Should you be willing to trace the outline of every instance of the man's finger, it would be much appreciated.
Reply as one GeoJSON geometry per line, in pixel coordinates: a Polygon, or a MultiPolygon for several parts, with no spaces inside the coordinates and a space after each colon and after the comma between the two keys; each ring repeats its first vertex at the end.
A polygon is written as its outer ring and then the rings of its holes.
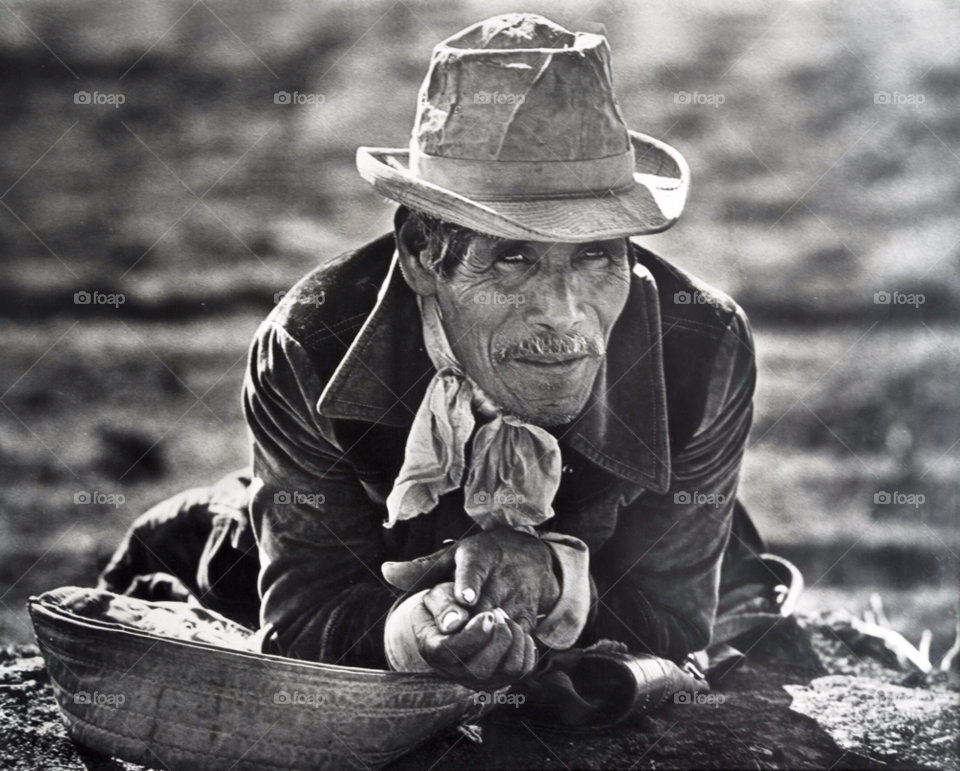
{"type": "Polygon", "coordinates": [[[493,540],[477,538],[464,541],[456,551],[455,588],[455,593],[458,600],[471,607],[476,603],[491,572],[499,565],[502,555],[499,547],[493,540]]]}
{"type": "Polygon", "coordinates": [[[458,605],[454,593],[452,583],[446,582],[436,586],[424,595],[423,603],[433,616],[436,625],[443,634],[450,634],[458,631],[468,622],[470,615],[470,611],[458,605]]]}
{"type": "MultiPolygon", "coordinates": [[[[508,621],[513,635],[513,644],[504,656],[497,671],[500,676],[509,681],[515,681],[521,679],[530,669],[535,658],[530,658],[531,652],[528,647],[528,642],[532,644],[532,639],[516,622],[508,621]]],[[[535,653],[535,644],[533,644],[533,653],[535,653]]]]}
{"type": "Polygon", "coordinates": [[[538,653],[536,643],[530,633],[524,635],[526,644],[525,649],[523,675],[525,676],[531,673],[535,667],[538,660],[538,653]]]}
{"type": "MultiPolygon", "coordinates": [[[[515,588],[514,592],[501,600],[501,606],[511,620],[515,621],[526,633],[532,633],[537,624],[536,613],[537,603],[528,588],[520,586],[515,588]]],[[[495,586],[491,587],[487,586],[487,592],[497,594],[499,587],[495,586]]]]}
{"type": "Polygon", "coordinates": [[[506,659],[517,641],[514,631],[520,632],[516,624],[511,624],[501,612],[499,618],[495,624],[488,643],[477,653],[464,663],[473,678],[482,681],[491,680],[495,675],[500,674],[501,665],[506,659]]]}
{"type": "Polygon", "coordinates": [[[451,545],[424,557],[404,562],[386,562],[380,567],[386,580],[391,584],[405,591],[419,590],[433,586],[443,581],[449,581],[452,577],[455,565],[455,555],[456,545],[451,545]]]}
{"type": "Polygon", "coordinates": [[[425,635],[421,653],[431,665],[456,673],[460,673],[465,677],[470,675],[465,669],[465,663],[488,644],[496,621],[492,614],[482,614],[471,619],[460,632],[448,635],[437,632],[425,635]]]}

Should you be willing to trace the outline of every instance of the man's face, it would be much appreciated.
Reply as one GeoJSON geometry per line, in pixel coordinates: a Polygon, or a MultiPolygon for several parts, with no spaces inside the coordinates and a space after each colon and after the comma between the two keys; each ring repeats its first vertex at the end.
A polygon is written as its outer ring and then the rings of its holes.
{"type": "Polygon", "coordinates": [[[477,234],[471,241],[463,262],[451,277],[436,284],[445,331],[454,352],[467,373],[504,411],[541,426],[563,425],[573,420],[584,408],[615,323],[626,304],[631,280],[626,238],[582,244],[523,241],[500,241],[477,234]]]}

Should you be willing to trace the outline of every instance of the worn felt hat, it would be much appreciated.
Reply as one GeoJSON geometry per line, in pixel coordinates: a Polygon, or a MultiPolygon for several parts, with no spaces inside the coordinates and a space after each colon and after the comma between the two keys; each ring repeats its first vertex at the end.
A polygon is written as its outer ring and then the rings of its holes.
{"type": "Polygon", "coordinates": [[[421,89],[410,149],[359,147],[357,157],[358,172],[382,194],[413,209],[495,236],[518,239],[581,242],[659,232],[673,225],[683,209],[689,184],[689,169],[681,154],[669,145],[627,128],[614,95],[608,42],[603,35],[569,31],[538,15],[507,13],[476,24],[437,44],[421,89]]]}

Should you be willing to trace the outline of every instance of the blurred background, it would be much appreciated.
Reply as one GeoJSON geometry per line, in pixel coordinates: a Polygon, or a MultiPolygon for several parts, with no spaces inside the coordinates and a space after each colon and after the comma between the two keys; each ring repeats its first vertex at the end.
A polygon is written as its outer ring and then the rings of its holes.
{"type": "Polygon", "coordinates": [[[934,659],[950,645],[956,613],[960,536],[960,27],[955,2],[882,0],[873,3],[572,0],[568,2],[220,0],[4,0],[0,16],[0,642],[30,641],[25,598],[65,583],[90,584],[133,518],[168,495],[213,481],[248,462],[248,450],[239,397],[247,345],[275,298],[315,265],[389,230],[393,205],[373,193],[354,170],[355,147],[407,144],[418,91],[433,45],[469,23],[503,11],[537,11],[574,30],[586,22],[606,24],[613,53],[615,86],[629,125],[679,147],[693,167],[692,193],[684,217],[670,232],[643,239],[645,245],[730,294],[744,306],[755,327],[761,377],[740,492],[772,549],[796,561],[808,579],[802,609],[864,611],[873,592],[881,595],[892,624],[916,644],[922,629],[932,628],[934,659]],[[279,91],[318,96],[306,104],[276,104],[279,91]]]}

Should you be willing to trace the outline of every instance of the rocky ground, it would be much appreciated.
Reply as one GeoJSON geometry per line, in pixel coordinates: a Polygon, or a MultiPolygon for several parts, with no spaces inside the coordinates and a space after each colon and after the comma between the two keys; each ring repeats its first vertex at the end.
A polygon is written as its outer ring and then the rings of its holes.
{"type": "MultiPolygon", "coordinates": [[[[725,695],[722,706],[674,704],[614,730],[601,733],[579,733],[527,724],[506,712],[494,713],[483,722],[483,743],[475,743],[456,732],[440,737],[391,765],[391,771],[499,768],[522,769],[556,768],[673,769],[691,768],[960,769],[957,682],[940,673],[922,683],[917,673],[900,668],[893,657],[872,641],[852,634],[848,624],[834,616],[785,621],[753,648],[746,664],[715,683],[715,692],[725,695]]],[[[19,770],[54,769],[61,771],[134,771],[142,767],[90,753],[69,741],[64,730],[38,649],[21,646],[0,651],[0,767],[19,770]]]]}

